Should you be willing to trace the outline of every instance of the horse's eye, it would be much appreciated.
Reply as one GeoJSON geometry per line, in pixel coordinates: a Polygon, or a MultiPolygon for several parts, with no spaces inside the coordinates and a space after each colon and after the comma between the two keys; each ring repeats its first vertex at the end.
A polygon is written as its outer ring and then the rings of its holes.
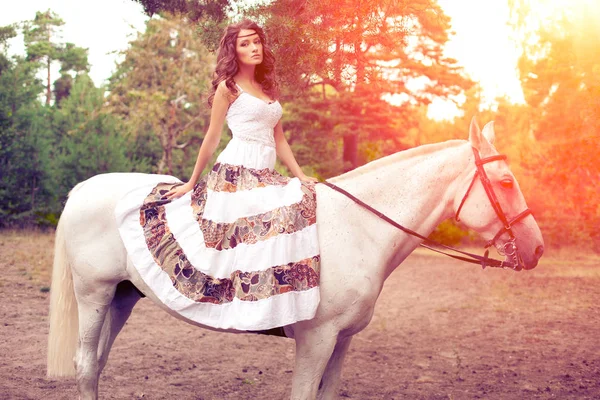
{"type": "Polygon", "coordinates": [[[513,181],[510,179],[504,179],[500,181],[501,186],[506,189],[512,189],[513,187],[513,181]]]}

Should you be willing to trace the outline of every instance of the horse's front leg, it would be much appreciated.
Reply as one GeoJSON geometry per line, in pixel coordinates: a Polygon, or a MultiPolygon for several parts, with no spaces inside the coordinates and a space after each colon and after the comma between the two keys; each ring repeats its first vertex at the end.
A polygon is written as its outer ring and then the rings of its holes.
{"type": "Polygon", "coordinates": [[[337,339],[338,331],[331,327],[317,326],[319,327],[309,327],[303,328],[301,324],[294,326],[294,335],[296,342],[296,349],[295,366],[292,381],[292,387],[291,400],[315,400],[324,371],[333,352],[337,339]]]}
{"type": "Polygon", "coordinates": [[[347,336],[345,337],[340,337],[328,362],[321,381],[318,392],[318,399],[322,400],[336,399],[341,379],[341,373],[344,359],[351,342],[352,336],[347,336]]]}

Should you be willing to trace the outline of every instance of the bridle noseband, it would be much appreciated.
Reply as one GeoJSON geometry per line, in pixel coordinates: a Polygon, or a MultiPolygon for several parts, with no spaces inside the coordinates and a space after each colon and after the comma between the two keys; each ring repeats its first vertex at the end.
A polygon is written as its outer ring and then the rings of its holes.
{"type": "Polygon", "coordinates": [[[472,148],[475,158],[476,171],[470,184],[456,212],[455,219],[460,222],[459,214],[478,176],[495,212],[503,226],[499,231],[485,246],[487,248],[495,245],[497,240],[506,233],[509,235],[509,240],[500,248],[497,247],[499,252],[511,258],[513,262],[518,262],[517,257],[517,249],[515,241],[515,236],[511,228],[518,222],[532,214],[531,210],[527,208],[509,221],[500,204],[494,191],[490,180],[487,175],[483,166],[488,163],[507,159],[506,155],[495,155],[481,159],[478,149],[472,148]]]}

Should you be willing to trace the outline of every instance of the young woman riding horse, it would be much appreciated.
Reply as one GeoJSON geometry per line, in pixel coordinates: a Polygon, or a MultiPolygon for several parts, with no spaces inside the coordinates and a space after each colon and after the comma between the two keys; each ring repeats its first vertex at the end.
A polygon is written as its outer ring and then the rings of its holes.
{"type": "MultiPolygon", "coordinates": [[[[266,326],[284,322],[285,333],[296,340],[296,356],[291,392],[291,399],[336,398],[342,364],[352,337],[368,325],[384,281],[421,242],[377,217],[345,196],[304,176],[292,157],[279,122],[281,112],[268,78],[255,74],[268,60],[264,37],[258,27],[242,25],[233,36],[239,68],[239,74],[225,74],[216,86],[211,123],[190,182],[184,184],[170,176],[131,174],[101,174],[77,185],[71,192],[57,228],[51,294],[48,375],[76,375],[81,399],[97,399],[99,377],[114,341],[140,297],[139,291],[174,317],[208,329],[242,333],[240,326],[266,326]],[[280,220],[273,220],[266,226],[252,225],[253,216],[271,214],[275,209],[289,211],[302,209],[304,214],[293,221],[293,230],[260,234],[280,220]],[[194,185],[215,147],[223,118],[227,118],[234,137],[209,175],[194,185]],[[297,178],[282,178],[271,170],[277,153],[297,178]],[[258,317],[230,316],[222,308],[240,311],[252,306],[258,317]],[[242,195],[247,201],[239,207],[229,199],[242,195]],[[295,320],[288,322],[280,315],[289,311],[295,320]],[[270,311],[260,303],[275,305],[270,311]],[[292,300],[305,295],[306,302],[292,300]],[[280,246],[280,240],[294,245],[280,246]]],[[[514,176],[493,145],[495,133],[491,122],[481,131],[473,121],[468,141],[458,140],[424,146],[391,155],[329,180],[404,226],[427,237],[440,222],[459,213],[462,223],[502,250],[510,241],[518,267],[534,269],[543,251],[543,239],[533,216],[523,212],[528,208],[514,176]],[[514,221],[508,233],[503,220],[514,221]],[[496,208],[500,207],[505,218],[500,218],[496,208]]]]}

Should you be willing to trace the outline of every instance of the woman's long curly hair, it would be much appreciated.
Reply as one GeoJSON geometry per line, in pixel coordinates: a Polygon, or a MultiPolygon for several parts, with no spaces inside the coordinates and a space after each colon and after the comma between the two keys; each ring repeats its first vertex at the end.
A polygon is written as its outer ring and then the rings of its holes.
{"type": "Polygon", "coordinates": [[[217,56],[217,64],[215,72],[215,77],[212,82],[212,86],[211,93],[208,99],[208,104],[212,107],[215,94],[218,86],[222,81],[226,81],[226,86],[233,95],[237,95],[238,91],[233,78],[237,73],[239,69],[237,58],[236,45],[237,38],[239,33],[242,29],[253,30],[257,33],[263,45],[263,61],[255,69],[255,79],[261,85],[263,92],[272,99],[277,99],[279,94],[278,85],[275,78],[275,58],[267,43],[263,29],[254,22],[247,19],[245,19],[238,23],[230,25],[226,28],[219,45],[217,56]]]}

